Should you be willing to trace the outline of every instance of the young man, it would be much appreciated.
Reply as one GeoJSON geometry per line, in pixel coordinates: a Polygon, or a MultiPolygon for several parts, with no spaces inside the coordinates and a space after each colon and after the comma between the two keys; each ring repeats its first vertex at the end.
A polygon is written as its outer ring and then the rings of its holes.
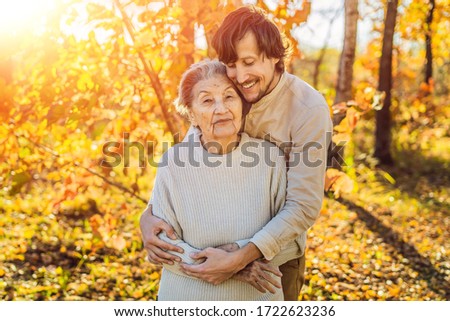
{"type": "MultiPolygon", "coordinates": [[[[244,131],[253,137],[269,140],[282,148],[288,161],[287,201],[284,207],[263,229],[256,233],[247,245],[233,252],[226,252],[214,249],[206,249],[198,253],[195,258],[206,258],[205,262],[196,266],[182,264],[185,273],[216,284],[224,281],[258,258],[272,259],[289,241],[296,240],[299,248],[298,257],[281,266],[283,292],[285,300],[297,300],[304,279],[305,261],[306,232],[314,223],[320,211],[324,193],[324,181],[328,147],[332,132],[332,124],[327,104],[321,94],[301,80],[285,71],[284,61],[289,54],[289,49],[283,36],[273,22],[269,20],[263,11],[254,7],[242,7],[229,14],[225,19],[214,37],[212,45],[217,52],[220,60],[226,65],[228,77],[233,81],[251,107],[245,119],[244,131]]],[[[151,215],[151,208],[147,208],[141,218],[141,229],[145,246],[149,255],[149,260],[155,263],[172,263],[178,259],[165,251],[177,251],[178,249],[158,239],[157,234],[164,230],[169,236],[174,232],[166,223],[151,215]]],[[[265,282],[265,276],[261,275],[261,281],[265,282]]]]}

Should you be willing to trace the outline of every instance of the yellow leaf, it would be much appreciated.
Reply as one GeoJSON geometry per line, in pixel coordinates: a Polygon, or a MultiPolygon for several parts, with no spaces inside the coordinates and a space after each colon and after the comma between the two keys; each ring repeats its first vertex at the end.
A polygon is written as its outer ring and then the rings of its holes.
{"type": "Polygon", "coordinates": [[[87,250],[91,250],[92,248],[92,242],[89,240],[85,240],[83,245],[83,249],[87,250]]]}
{"type": "Polygon", "coordinates": [[[93,89],[95,85],[91,78],[91,77],[89,74],[85,73],[86,74],[82,74],[80,78],[77,81],[77,88],[82,92],[84,92],[88,90],[89,89],[93,89]]]}
{"type": "Polygon", "coordinates": [[[349,139],[351,138],[349,133],[337,133],[332,136],[332,142],[338,145],[343,145],[341,144],[346,143],[351,140],[349,139]]]}
{"type": "Polygon", "coordinates": [[[34,230],[30,229],[28,230],[26,230],[23,235],[24,238],[27,239],[31,239],[34,235],[35,234],[34,230]]]}
{"type": "Polygon", "coordinates": [[[62,275],[63,274],[63,270],[61,266],[58,266],[55,271],[57,275],[62,275]]]}
{"type": "Polygon", "coordinates": [[[338,125],[334,126],[334,130],[340,133],[346,133],[350,132],[349,123],[347,119],[347,117],[345,117],[338,125]]]}
{"type": "Polygon", "coordinates": [[[81,283],[77,288],[76,286],[76,291],[78,295],[80,295],[84,293],[88,290],[88,285],[84,283],[81,283]]]}
{"type": "Polygon", "coordinates": [[[144,296],[144,294],[142,289],[138,290],[135,290],[132,295],[134,299],[138,299],[144,296]]]}
{"type": "Polygon", "coordinates": [[[354,188],[354,181],[346,174],[336,169],[331,168],[327,170],[325,180],[325,191],[333,191],[334,195],[338,198],[343,194],[347,194],[352,192],[354,188]]]}
{"type": "Polygon", "coordinates": [[[338,179],[342,172],[336,169],[330,168],[331,169],[327,169],[326,173],[325,182],[325,188],[324,186],[325,191],[329,191],[334,183],[335,183],[337,179],[338,179]]]}
{"type": "Polygon", "coordinates": [[[382,174],[383,176],[389,183],[394,184],[395,184],[396,180],[388,173],[383,171],[382,174]]]}
{"type": "Polygon", "coordinates": [[[113,248],[114,248],[120,251],[124,249],[126,247],[126,243],[125,239],[121,236],[114,236],[112,239],[112,244],[113,248]]]}
{"type": "Polygon", "coordinates": [[[355,128],[357,123],[359,119],[359,113],[355,110],[356,109],[352,107],[347,110],[346,118],[348,123],[349,129],[351,132],[355,128]]]}
{"type": "Polygon", "coordinates": [[[390,296],[395,297],[397,297],[400,292],[400,289],[402,289],[398,286],[394,286],[389,288],[389,292],[390,296]]]}
{"type": "Polygon", "coordinates": [[[48,121],[46,120],[48,119],[44,119],[43,122],[42,120],[38,126],[37,133],[38,136],[42,136],[44,134],[44,130],[46,129],[48,121]]]}

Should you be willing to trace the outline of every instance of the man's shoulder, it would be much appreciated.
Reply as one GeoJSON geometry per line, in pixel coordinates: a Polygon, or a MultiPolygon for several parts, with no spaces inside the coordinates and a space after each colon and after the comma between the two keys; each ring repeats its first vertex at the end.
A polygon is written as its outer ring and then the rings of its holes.
{"type": "Polygon", "coordinates": [[[254,149],[254,151],[259,151],[262,153],[266,153],[267,150],[271,151],[271,155],[284,155],[283,151],[274,143],[272,141],[270,134],[267,134],[265,137],[261,138],[257,138],[251,137],[247,134],[246,133],[242,133],[243,137],[243,147],[244,149],[248,147],[254,149]]]}
{"type": "Polygon", "coordinates": [[[297,76],[293,74],[286,72],[285,71],[284,76],[285,78],[286,76],[286,84],[291,88],[300,88],[308,92],[318,92],[317,90],[305,81],[297,76]]]}
{"type": "Polygon", "coordinates": [[[300,107],[308,109],[328,107],[325,99],[322,94],[305,81],[295,75],[286,72],[284,76],[286,77],[286,89],[290,92],[292,96],[295,100],[295,104],[293,104],[293,107],[300,107]]]}
{"type": "Polygon", "coordinates": [[[242,135],[242,140],[244,144],[250,143],[250,146],[259,147],[263,148],[266,147],[277,146],[265,138],[257,138],[249,136],[247,133],[244,132],[240,135],[242,135]]]}

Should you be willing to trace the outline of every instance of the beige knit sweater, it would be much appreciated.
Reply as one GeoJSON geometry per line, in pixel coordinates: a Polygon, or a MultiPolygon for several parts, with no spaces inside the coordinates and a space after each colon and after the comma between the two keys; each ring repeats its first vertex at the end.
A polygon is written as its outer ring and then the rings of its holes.
{"type": "MultiPolygon", "coordinates": [[[[154,215],[161,217],[173,226],[181,240],[171,242],[183,247],[186,251],[181,257],[185,263],[194,264],[188,254],[199,249],[237,242],[242,246],[272,218],[284,206],[286,190],[286,171],[284,155],[275,145],[262,140],[250,138],[247,134],[242,133],[240,144],[236,149],[225,155],[210,154],[200,145],[200,133],[196,130],[189,141],[173,146],[164,156],[156,178],[151,200],[154,215]]],[[[158,296],[158,300],[192,300],[197,301],[210,300],[283,300],[282,290],[278,290],[276,294],[267,293],[263,294],[247,283],[231,279],[219,285],[215,286],[204,281],[190,277],[180,272],[177,266],[164,265],[158,296]]],[[[271,264],[280,265],[300,255],[298,247],[294,241],[287,245],[273,260],[271,264]]]]}

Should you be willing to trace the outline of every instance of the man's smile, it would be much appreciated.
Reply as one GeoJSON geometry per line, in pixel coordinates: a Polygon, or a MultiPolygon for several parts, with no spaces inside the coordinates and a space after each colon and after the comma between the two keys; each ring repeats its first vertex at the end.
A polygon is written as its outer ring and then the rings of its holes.
{"type": "Polygon", "coordinates": [[[255,81],[248,82],[241,84],[240,83],[241,87],[243,87],[245,89],[249,89],[255,85],[258,81],[259,80],[253,80],[255,81]]]}

